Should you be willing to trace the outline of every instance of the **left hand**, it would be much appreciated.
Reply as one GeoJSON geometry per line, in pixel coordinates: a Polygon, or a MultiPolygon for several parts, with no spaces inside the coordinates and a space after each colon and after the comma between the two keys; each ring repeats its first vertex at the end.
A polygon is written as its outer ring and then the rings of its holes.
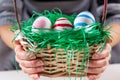
{"type": "Polygon", "coordinates": [[[88,76],[89,80],[97,80],[105,70],[109,64],[110,57],[111,57],[110,53],[111,49],[111,45],[108,43],[107,42],[105,49],[100,53],[94,54],[90,60],[88,68],[88,76]]]}
{"type": "Polygon", "coordinates": [[[44,70],[43,67],[44,64],[43,63],[41,59],[36,57],[33,53],[29,53],[25,51],[24,50],[22,46],[19,41],[15,40],[14,42],[16,55],[15,56],[16,60],[19,64],[19,65],[24,73],[28,74],[31,79],[34,80],[38,80],[42,71],[44,70]]]}

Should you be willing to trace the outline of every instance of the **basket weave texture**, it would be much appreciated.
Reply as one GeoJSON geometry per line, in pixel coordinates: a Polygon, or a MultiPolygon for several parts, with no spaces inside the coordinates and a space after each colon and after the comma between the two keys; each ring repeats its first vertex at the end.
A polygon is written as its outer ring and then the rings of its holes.
{"type": "MultiPolygon", "coordinates": [[[[60,49],[56,50],[56,48],[51,48],[49,44],[48,43],[48,47],[44,49],[40,49],[37,53],[35,53],[37,57],[41,59],[43,61],[44,65],[44,70],[41,74],[41,75],[50,77],[54,77],[69,76],[67,75],[72,76],[86,76],[87,74],[87,68],[86,63],[82,63],[83,60],[87,62],[91,56],[99,51],[100,47],[100,44],[99,46],[97,45],[90,46],[90,53],[86,55],[86,58],[84,58],[85,54],[83,51],[77,51],[77,50],[75,51],[67,50],[67,53],[64,49],[60,49]],[[71,54],[74,53],[74,55],[73,56],[69,55],[71,54]]],[[[29,50],[27,49],[31,47],[30,44],[25,41],[25,39],[21,39],[21,41],[20,39],[21,43],[24,43],[23,48],[26,52],[27,51],[29,50]]]]}

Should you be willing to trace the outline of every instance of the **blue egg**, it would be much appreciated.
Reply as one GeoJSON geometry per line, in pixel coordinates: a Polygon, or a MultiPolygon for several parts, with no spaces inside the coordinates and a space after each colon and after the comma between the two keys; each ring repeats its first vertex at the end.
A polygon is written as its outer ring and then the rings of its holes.
{"type": "Polygon", "coordinates": [[[74,28],[80,28],[86,26],[95,22],[95,18],[94,18],[93,14],[87,11],[86,11],[79,13],[76,17],[74,21],[74,28]]]}

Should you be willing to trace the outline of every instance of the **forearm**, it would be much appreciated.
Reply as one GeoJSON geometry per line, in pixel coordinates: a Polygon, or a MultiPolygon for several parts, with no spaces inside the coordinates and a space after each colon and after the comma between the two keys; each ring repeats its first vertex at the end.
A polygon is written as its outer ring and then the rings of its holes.
{"type": "Polygon", "coordinates": [[[7,46],[13,49],[13,45],[12,40],[14,36],[14,33],[9,30],[11,26],[9,25],[4,26],[0,27],[0,36],[3,41],[4,41],[7,46]]]}
{"type": "MultiPolygon", "coordinates": [[[[14,35],[13,32],[12,33],[9,29],[11,24],[12,25],[14,25],[16,24],[12,22],[14,22],[16,18],[15,17],[14,9],[13,0],[0,0],[0,36],[3,41],[11,48],[13,48],[13,45],[11,41],[12,41],[14,35]],[[8,24],[9,24],[9,25],[5,25],[8,24]],[[4,25],[6,26],[3,26],[4,25]]],[[[23,9],[23,5],[22,0],[16,0],[18,4],[17,3],[17,8],[20,21],[21,19],[21,17],[23,9]]]]}
{"type": "Polygon", "coordinates": [[[118,43],[120,42],[120,24],[116,23],[110,23],[108,27],[106,28],[111,27],[110,31],[112,38],[112,46],[114,46],[118,43]]]}

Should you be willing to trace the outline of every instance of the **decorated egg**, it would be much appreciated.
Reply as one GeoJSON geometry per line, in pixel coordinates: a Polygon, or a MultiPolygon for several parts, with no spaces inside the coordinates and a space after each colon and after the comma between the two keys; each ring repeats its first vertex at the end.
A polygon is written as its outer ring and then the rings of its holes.
{"type": "Polygon", "coordinates": [[[52,25],[50,20],[46,17],[45,16],[41,16],[39,17],[33,22],[32,29],[33,32],[37,32],[39,31],[35,28],[51,28],[52,25]]]}
{"type": "Polygon", "coordinates": [[[71,22],[66,18],[62,17],[63,18],[59,18],[58,21],[57,19],[54,25],[54,29],[59,30],[68,29],[73,27],[71,22]]]}
{"type": "Polygon", "coordinates": [[[80,13],[76,16],[76,17],[74,21],[74,28],[80,28],[86,26],[95,22],[95,19],[93,15],[91,15],[93,14],[87,11],[85,11],[80,13]]]}

